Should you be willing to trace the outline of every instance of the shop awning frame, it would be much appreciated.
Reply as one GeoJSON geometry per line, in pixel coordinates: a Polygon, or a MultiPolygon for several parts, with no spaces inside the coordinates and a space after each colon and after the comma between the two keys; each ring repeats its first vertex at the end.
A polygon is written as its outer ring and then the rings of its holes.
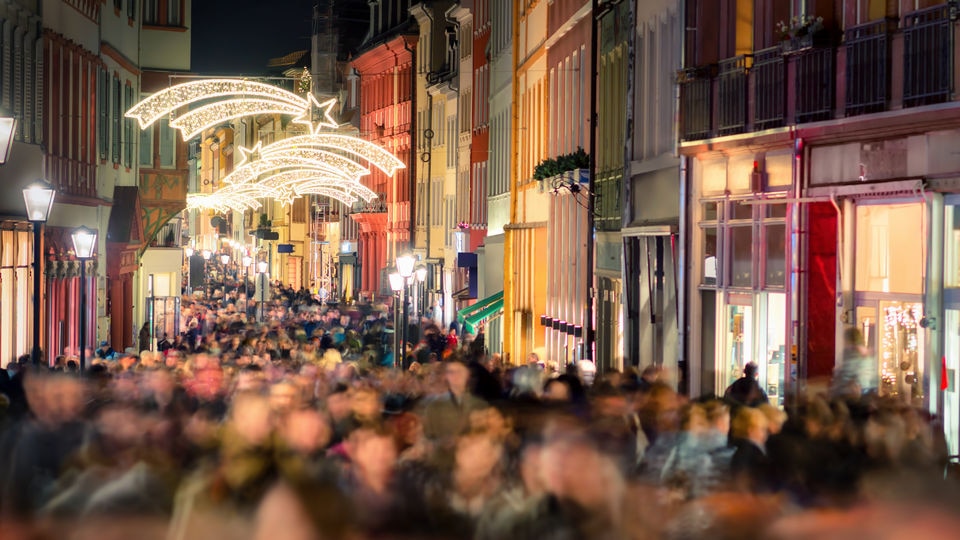
{"type": "Polygon", "coordinates": [[[502,315],[503,311],[503,291],[500,291],[468,307],[461,310],[457,313],[457,321],[464,325],[464,331],[475,334],[479,326],[488,321],[502,315]]]}

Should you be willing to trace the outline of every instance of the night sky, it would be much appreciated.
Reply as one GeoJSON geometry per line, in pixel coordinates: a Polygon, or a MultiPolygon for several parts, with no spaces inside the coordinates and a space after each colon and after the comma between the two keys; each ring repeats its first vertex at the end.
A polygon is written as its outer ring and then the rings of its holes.
{"type": "Polygon", "coordinates": [[[191,71],[198,74],[245,75],[266,74],[268,60],[298,50],[309,50],[314,0],[193,0],[191,71]]]}

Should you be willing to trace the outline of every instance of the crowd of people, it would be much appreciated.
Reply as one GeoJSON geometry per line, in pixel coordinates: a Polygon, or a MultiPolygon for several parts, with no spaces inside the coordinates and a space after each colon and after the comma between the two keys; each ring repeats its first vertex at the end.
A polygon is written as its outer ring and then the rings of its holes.
{"type": "Polygon", "coordinates": [[[902,538],[956,538],[960,531],[958,494],[939,419],[858,386],[856,379],[825,393],[790,396],[784,409],[768,403],[750,365],[725,395],[690,399],[676,391],[673,375],[655,367],[589,374],[533,356],[519,366],[487,353],[483,336],[462,336],[423,320],[399,363],[389,354],[393,325],[373,311],[335,309],[297,291],[278,289],[263,318],[238,290],[216,300],[183,297],[182,328],[175,336],[159,335],[151,346],[117,353],[106,344],[81,377],[70,359],[56,359],[52,368],[33,368],[26,357],[10,362],[0,374],[0,538],[75,538],[462,539],[902,538]]]}

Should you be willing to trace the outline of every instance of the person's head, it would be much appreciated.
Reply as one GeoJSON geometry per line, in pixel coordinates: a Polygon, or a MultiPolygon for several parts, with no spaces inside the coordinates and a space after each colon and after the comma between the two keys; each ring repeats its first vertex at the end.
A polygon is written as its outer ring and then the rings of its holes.
{"type": "Polygon", "coordinates": [[[844,334],[844,343],[846,347],[862,347],[865,343],[864,337],[859,328],[852,326],[845,329],[844,334]]]}
{"type": "Polygon", "coordinates": [[[571,399],[571,393],[569,384],[565,381],[561,379],[551,379],[546,384],[544,388],[543,399],[547,401],[556,402],[569,402],[571,399]]]}
{"type": "Polygon", "coordinates": [[[104,340],[105,341],[101,341],[99,347],[102,350],[106,350],[109,348],[109,344],[108,342],[104,340]]]}
{"type": "Polygon", "coordinates": [[[451,360],[446,363],[444,372],[445,380],[450,391],[457,395],[461,395],[466,393],[469,380],[469,371],[467,367],[462,361],[456,360],[451,360]]]}
{"type": "Polygon", "coordinates": [[[705,432],[709,427],[705,408],[701,405],[697,404],[688,404],[683,409],[681,413],[681,428],[685,431],[692,434],[699,434],[705,432]]]}
{"type": "Polygon", "coordinates": [[[768,422],[764,413],[757,409],[749,407],[743,407],[738,412],[733,422],[732,431],[733,437],[750,441],[760,446],[764,445],[768,436],[768,422]]]}
{"type": "Polygon", "coordinates": [[[703,405],[707,421],[711,429],[725,435],[730,432],[730,425],[731,421],[729,408],[726,404],[719,400],[712,400],[703,405]]]}
{"type": "Polygon", "coordinates": [[[302,454],[311,454],[324,448],[329,443],[332,431],[324,416],[314,409],[303,408],[290,411],[284,419],[279,430],[279,435],[288,448],[302,454]]]}
{"type": "Polygon", "coordinates": [[[766,403],[758,407],[760,411],[764,414],[768,422],[768,431],[771,436],[779,433],[787,419],[787,414],[782,410],[770,404],[766,403]]]}
{"type": "Polygon", "coordinates": [[[758,370],[758,365],[754,362],[748,362],[744,367],[743,371],[744,377],[748,379],[752,379],[756,378],[758,370]]]}
{"type": "Polygon", "coordinates": [[[362,474],[379,477],[389,474],[396,462],[398,453],[395,441],[390,433],[380,428],[370,427],[363,427],[353,431],[350,435],[347,445],[348,453],[353,463],[362,474]]]}

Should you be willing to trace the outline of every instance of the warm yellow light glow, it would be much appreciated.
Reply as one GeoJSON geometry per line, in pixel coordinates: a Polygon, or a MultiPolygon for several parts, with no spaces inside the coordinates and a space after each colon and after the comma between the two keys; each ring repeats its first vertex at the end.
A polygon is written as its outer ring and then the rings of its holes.
{"type": "Polygon", "coordinates": [[[378,168],[389,176],[393,176],[396,171],[405,167],[403,162],[385,149],[372,142],[349,135],[329,134],[320,133],[308,135],[292,137],[278,141],[261,150],[264,155],[276,153],[290,149],[309,147],[326,148],[344,154],[352,154],[362,158],[378,168]]]}
{"type": "Polygon", "coordinates": [[[206,79],[178,84],[151,95],[129,109],[125,116],[137,119],[141,129],[148,127],[161,118],[192,103],[205,100],[223,98],[259,99],[272,104],[286,104],[299,107],[300,112],[311,107],[311,103],[291,92],[269,84],[239,79],[206,79]]]}
{"type": "Polygon", "coordinates": [[[349,181],[356,181],[362,176],[369,175],[369,171],[360,165],[347,159],[329,152],[311,151],[304,149],[293,149],[288,154],[262,155],[258,160],[246,163],[222,179],[224,183],[231,184],[240,184],[256,182],[265,174],[277,173],[290,169],[314,169],[325,172],[329,176],[337,176],[349,181]]]}
{"type": "Polygon", "coordinates": [[[315,190],[340,189],[347,191],[353,196],[359,197],[368,202],[377,198],[377,194],[365,186],[358,183],[351,185],[347,185],[329,182],[323,179],[297,185],[295,188],[300,195],[315,193],[319,193],[315,190]]]}
{"type": "Polygon", "coordinates": [[[301,115],[294,119],[294,123],[306,125],[309,133],[316,134],[320,132],[324,127],[337,128],[339,124],[331,117],[331,112],[337,101],[335,98],[319,103],[311,92],[306,100],[307,104],[301,115]]]}
{"type": "Polygon", "coordinates": [[[298,105],[261,99],[248,99],[244,98],[218,102],[202,106],[183,114],[171,122],[170,126],[180,130],[183,140],[186,141],[200,134],[205,130],[215,126],[227,120],[262,114],[279,114],[294,115],[302,112],[302,108],[298,105]]]}

